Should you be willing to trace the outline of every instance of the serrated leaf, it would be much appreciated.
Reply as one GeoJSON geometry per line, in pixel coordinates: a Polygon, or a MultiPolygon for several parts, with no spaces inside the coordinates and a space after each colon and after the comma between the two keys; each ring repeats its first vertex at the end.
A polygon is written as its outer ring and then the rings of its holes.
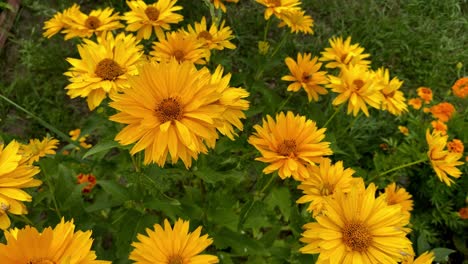
{"type": "Polygon", "coordinates": [[[451,249],[445,248],[435,248],[431,251],[433,252],[435,257],[434,261],[437,262],[447,262],[449,258],[448,256],[452,253],[456,251],[451,249]]]}
{"type": "Polygon", "coordinates": [[[112,148],[120,146],[120,145],[118,142],[114,141],[106,141],[99,143],[90,149],[83,155],[83,159],[84,159],[92,155],[105,151],[112,149],[112,148]]]}

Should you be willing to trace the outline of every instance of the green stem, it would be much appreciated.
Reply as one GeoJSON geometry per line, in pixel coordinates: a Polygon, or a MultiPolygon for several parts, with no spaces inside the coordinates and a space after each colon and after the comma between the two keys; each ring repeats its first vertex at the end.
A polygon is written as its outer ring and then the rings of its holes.
{"type": "Polygon", "coordinates": [[[378,175],[379,177],[387,174],[400,169],[411,166],[427,161],[427,158],[425,158],[412,162],[398,166],[389,170],[383,172],[378,175]]]}
{"type": "Polygon", "coordinates": [[[272,175],[267,183],[262,189],[260,193],[261,194],[265,193],[264,192],[271,184],[276,177],[275,175],[272,175]]]}
{"type": "Polygon", "coordinates": [[[56,212],[59,218],[61,219],[62,217],[58,204],[55,197],[55,190],[54,185],[53,185],[49,175],[42,166],[41,169],[43,173],[45,176],[45,180],[48,186],[48,188],[50,192],[51,198],[53,202],[55,209],[56,212]]]}
{"type": "Polygon", "coordinates": [[[292,93],[290,93],[286,99],[287,100],[284,100],[282,104],[280,106],[276,112],[280,112],[283,108],[289,101],[292,97],[292,93]]]}
{"type": "Polygon", "coordinates": [[[58,136],[64,140],[76,146],[81,148],[81,147],[77,142],[73,141],[70,137],[42,119],[24,108],[9,99],[1,94],[0,93],[0,98],[1,98],[18,109],[25,113],[31,117],[43,126],[53,132],[58,136]]]}
{"type": "Polygon", "coordinates": [[[335,109],[335,111],[326,122],[323,126],[323,127],[327,127],[327,126],[331,121],[337,114],[343,106],[345,104],[341,104],[340,106],[335,109]]]}
{"type": "Polygon", "coordinates": [[[267,23],[265,27],[264,32],[263,41],[266,41],[268,33],[271,23],[272,18],[271,20],[271,18],[267,20],[267,23]]]}
{"type": "Polygon", "coordinates": [[[275,55],[284,44],[286,40],[289,35],[289,31],[285,33],[284,32],[283,36],[281,40],[271,55],[271,57],[274,57],[275,55]]]}

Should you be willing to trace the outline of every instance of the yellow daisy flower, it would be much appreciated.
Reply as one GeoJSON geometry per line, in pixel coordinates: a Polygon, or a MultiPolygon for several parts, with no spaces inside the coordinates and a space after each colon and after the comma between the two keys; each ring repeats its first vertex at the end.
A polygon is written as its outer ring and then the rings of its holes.
{"type": "Polygon", "coordinates": [[[320,61],[331,61],[324,66],[330,68],[339,68],[346,67],[349,65],[362,65],[367,67],[370,63],[370,61],[366,59],[371,55],[367,54],[363,54],[364,50],[359,44],[351,44],[351,37],[349,37],[343,42],[342,37],[332,37],[329,41],[331,48],[325,48],[325,52],[321,52],[322,58],[321,56],[320,61]]]}
{"type": "Polygon", "coordinates": [[[179,62],[188,61],[198,64],[206,64],[210,57],[210,53],[209,49],[205,48],[203,42],[196,39],[195,37],[187,35],[182,32],[167,32],[164,38],[160,38],[158,42],[154,42],[153,49],[150,53],[151,57],[152,55],[156,61],[163,61],[167,62],[174,58],[179,62]]]}
{"type": "Polygon", "coordinates": [[[408,111],[407,106],[405,102],[406,100],[403,93],[400,88],[404,81],[400,81],[396,76],[390,81],[389,73],[388,69],[380,68],[374,73],[376,78],[381,81],[381,85],[383,85],[383,89],[379,91],[382,93],[384,99],[382,103],[382,110],[388,110],[392,114],[398,116],[403,113],[408,111]]]}
{"type": "Polygon", "coordinates": [[[433,252],[428,252],[426,251],[418,257],[419,258],[414,259],[415,256],[411,255],[404,259],[401,263],[402,264],[432,264],[435,257],[433,252]]]}
{"type": "Polygon", "coordinates": [[[146,229],[147,236],[140,234],[136,235],[139,242],[133,242],[132,245],[135,249],[130,254],[129,259],[135,261],[136,264],[151,264],[155,263],[166,264],[178,264],[201,263],[205,264],[218,263],[219,261],[217,256],[206,254],[199,254],[214,242],[206,235],[200,236],[202,227],[198,227],[193,233],[189,231],[189,221],[177,220],[172,228],[167,218],[164,221],[164,227],[158,224],[153,225],[154,230],[146,229]]]}
{"type": "Polygon", "coordinates": [[[71,12],[66,16],[64,16],[64,21],[68,26],[61,32],[65,34],[65,40],[76,37],[85,38],[89,38],[95,33],[97,37],[102,35],[100,34],[124,27],[120,22],[120,17],[118,13],[113,14],[114,10],[111,8],[106,8],[104,9],[92,10],[88,16],[80,11],[71,12]]]}
{"type": "Polygon", "coordinates": [[[183,16],[174,12],[182,9],[182,6],[176,6],[177,0],[160,0],[152,4],[147,4],[141,0],[134,1],[128,1],[126,2],[131,11],[125,13],[123,18],[127,23],[126,31],[137,32],[137,39],[150,39],[153,29],[157,35],[163,35],[163,30],[170,30],[170,24],[176,24],[183,20],[183,16]]]}
{"type": "Polygon", "coordinates": [[[383,101],[383,94],[379,91],[383,88],[379,81],[377,80],[372,72],[368,71],[366,67],[361,65],[348,65],[350,67],[342,68],[340,77],[330,76],[329,77],[330,84],[328,86],[333,92],[340,93],[332,102],[333,105],[339,105],[347,101],[348,101],[348,106],[347,113],[349,114],[352,112],[355,117],[361,109],[367,117],[369,114],[367,104],[377,109],[380,109],[381,102],[383,101]]]}
{"type": "Polygon", "coordinates": [[[247,110],[249,107],[249,101],[242,99],[249,96],[249,94],[245,89],[241,88],[230,87],[229,85],[231,74],[223,76],[223,68],[219,65],[211,77],[210,83],[224,88],[223,90],[219,90],[222,94],[220,98],[216,103],[226,108],[222,115],[223,119],[218,119],[215,125],[220,133],[227,136],[233,141],[235,136],[238,134],[234,131],[234,126],[241,131],[243,130],[243,125],[240,119],[245,119],[246,117],[243,111],[247,110]]]}
{"type": "Polygon", "coordinates": [[[66,22],[70,20],[70,17],[74,17],[81,13],[79,5],[75,4],[73,4],[73,6],[69,8],[64,10],[63,13],[59,12],[56,13],[53,18],[52,18],[44,23],[43,31],[43,36],[49,38],[58,33],[63,29],[65,29],[70,28],[70,24],[66,22]]]}
{"type": "Polygon", "coordinates": [[[213,4],[216,9],[221,9],[225,14],[226,12],[226,7],[223,2],[224,1],[230,3],[237,3],[240,1],[238,0],[210,0],[211,4],[212,2],[213,4]]]}
{"type": "Polygon", "coordinates": [[[436,173],[437,177],[447,185],[450,186],[453,181],[449,176],[451,176],[454,178],[459,178],[462,173],[456,166],[464,164],[464,162],[458,160],[462,158],[463,154],[461,153],[451,152],[445,149],[447,144],[448,135],[442,135],[436,132],[431,134],[428,129],[426,132],[426,138],[428,145],[429,149],[427,153],[430,161],[433,168],[436,173]]]}
{"type": "Polygon", "coordinates": [[[189,25],[186,33],[184,30],[185,35],[189,35],[194,37],[203,43],[204,47],[211,49],[223,50],[225,48],[231,49],[235,49],[237,47],[229,41],[234,38],[231,28],[229,26],[225,27],[223,20],[220,25],[213,24],[208,28],[206,18],[202,17],[201,23],[195,22],[193,27],[189,25]]]}
{"type": "Polygon", "coordinates": [[[0,144],[0,229],[6,230],[10,225],[9,213],[17,215],[27,214],[27,210],[23,202],[29,202],[33,199],[28,193],[22,190],[24,188],[36,187],[42,184],[41,180],[34,179],[33,176],[39,173],[39,168],[26,163],[20,153],[20,144],[15,141],[11,141],[4,149],[4,144],[0,144]]]}
{"type": "Polygon", "coordinates": [[[323,214],[316,217],[316,222],[309,223],[304,226],[305,231],[302,235],[301,241],[307,244],[299,250],[305,254],[320,254],[316,263],[344,263],[377,264],[396,263],[412,251],[411,242],[406,236],[404,225],[408,224],[409,218],[400,212],[400,206],[388,205],[383,197],[375,198],[376,186],[371,184],[363,192],[353,187],[349,193],[337,191],[333,199],[327,199],[324,207],[323,214]]]}
{"type": "Polygon", "coordinates": [[[279,18],[281,18],[281,15],[285,12],[290,12],[296,10],[300,10],[299,4],[300,5],[301,4],[300,0],[256,0],[256,2],[260,4],[265,6],[267,8],[265,11],[264,16],[267,21],[273,14],[279,18]]]}
{"type": "Polygon", "coordinates": [[[324,85],[328,83],[327,76],[327,72],[323,71],[319,71],[323,63],[317,63],[318,57],[311,58],[311,54],[309,53],[302,54],[298,52],[297,57],[297,62],[289,57],[284,60],[289,69],[291,75],[282,76],[282,80],[295,82],[288,86],[287,90],[296,92],[302,87],[307,92],[309,103],[311,100],[318,101],[319,95],[327,94],[328,93],[326,89],[319,85],[324,85]]]}
{"type": "Polygon", "coordinates": [[[318,166],[308,166],[309,178],[306,179],[296,188],[301,189],[304,195],[295,202],[300,203],[310,203],[306,211],[312,212],[314,217],[318,215],[322,212],[325,203],[325,199],[331,198],[336,190],[339,190],[345,192],[349,192],[353,182],[353,174],[355,171],[349,168],[344,169],[342,160],[332,165],[330,159],[323,159],[318,166]]]}
{"type": "Polygon", "coordinates": [[[75,227],[73,220],[65,222],[63,217],[61,221],[53,230],[50,226],[39,233],[35,227],[27,226],[22,229],[16,229],[5,231],[6,244],[0,243],[0,258],[3,264],[34,263],[45,263],[96,264],[101,264],[112,263],[109,261],[103,261],[95,260],[96,256],[95,252],[90,250],[92,245],[91,231],[84,232],[80,231],[75,232],[75,227]]]}
{"type": "Polygon", "coordinates": [[[122,145],[127,145],[137,142],[130,151],[132,155],[145,149],[145,164],[154,162],[163,167],[169,153],[173,164],[181,159],[187,168],[191,167],[192,159],[197,159],[199,153],[207,153],[206,145],[213,148],[218,135],[216,131],[216,123],[226,109],[226,107],[218,103],[222,96],[220,91],[225,89],[222,82],[215,84],[210,83],[211,75],[206,68],[199,70],[190,62],[183,62],[179,64],[175,59],[168,62],[142,64],[140,74],[129,79],[132,88],[124,90],[123,94],[117,94],[110,97],[113,101],[109,105],[120,112],[109,118],[113,121],[128,125],[114,138],[122,145]]]}
{"type": "Polygon", "coordinates": [[[303,180],[309,177],[309,173],[305,166],[318,164],[324,156],[333,155],[332,151],[329,146],[330,142],[321,142],[325,137],[326,128],[318,129],[315,122],[311,120],[307,120],[305,116],[295,115],[291,111],[286,114],[282,112],[276,115],[276,122],[269,114],[263,121],[262,126],[258,125],[253,126],[256,131],[253,135],[249,137],[248,142],[256,148],[263,156],[255,159],[267,163],[271,163],[262,172],[269,174],[278,171],[279,176],[284,179],[292,176],[295,180],[303,180]]]}
{"type": "Polygon", "coordinates": [[[283,12],[280,16],[281,21],[278,26],[281,27],[287,26],[291,29],[291,33],[297,33],[301,32],[305,34],[313,34],[314,32],[312,28],[314,23],[314,21],[311,16],[307,15],[305,15],[305,11],[293,9],[294,10],[283,12]]]}
{"type": "Polygon", "coordinates": [[[34,162],[39,161],[39,159],[48,155],[55,155],[59,142],[58,140],[50,137],[46,137],[41,141],[38,139],[30,139],[29,144],[21,145],[20,150],[23,156],[26,157],[28,165],[34,162]]]}
{"type": "Polygon", "coordinates": [[[133,35],[127,35],[121,33],[114,37],[110,32],[102,38],[99,38],[97,43],[90,40],[84,40],[84,44],[77,46],[81,59],[68,58],[67,61],[73,66],[64,75],[68,76],[71,83],[65,87],[69,90],[67,93],[71,98],[82,97],[86,97],[89,109],[92,110],[96,108],[108,94],[113,94],[129,87],[127,79],[129,75],[136,75],[138,72],[137,65],[143,53],[141,46],[133,35]]]}
{"type": "Polygon", "coordinates": [[[398,187],[397,188],[396,183],[393,182],[386,187],[383,196],[385,196],[385,199],[388,204],[391,205],[397,204],[401,206],[401,211],[410,213],[413,209],[413,201],[411,200],[412,196],[412,195],[407,192],[403,187],[398,187]]]}

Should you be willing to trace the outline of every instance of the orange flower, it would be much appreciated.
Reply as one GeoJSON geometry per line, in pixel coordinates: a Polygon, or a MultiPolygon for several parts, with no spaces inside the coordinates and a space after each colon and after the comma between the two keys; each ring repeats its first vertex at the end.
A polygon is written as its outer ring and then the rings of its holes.
{"type": "Polygon", "coordinates": [[[446,124],[443,122],[439,120],[435,120],[437,121],[432,121],[431,124],[435,131],[439,132],[443,135],[446,135],[447,129],[448,129],[446,124]]]}
{"type": "Polygon", "coordinates": [[[423,99],[426,104],[430,103],[431,100],[432,102],[433,95],[432,90],[430,88],[424,87],[420,87],[417,89],[417,93],[420,98],[423,99]]]}
{"type": "Polygon", "coordinates": [[[403,126],[398,126],[398,128],[402,134],[405,134],[403,135],[407,136],[409,135],[409,131],[407,127],[403,126]]]}
{"type": "Polygon", "coordinates": [[[85,183],[89,183],[83,187],[82,192],[83,193],[90,193],[96,184],[96,179],[94,175],[90,174],[86,174],[80,173],[77,177],[77,183],[80,184],[85,183]]]}
{"type": "Polygon", "coordinates": [[[463,153],[464,151],[464,145],[462,141],[458,139],[453,139],[453,140],[447,143],[447,147],[450,152],[459,153],[463,153]]]}
{"type": "Polygon", "coordinates": [[[455,96],[465,99],[468,95],[468,77],[464,77],[459,79],[458,79],[452,87],[452,90],[455,96]]]}
{"type": "Polygon", "coordinates": [[[468,207],[463,207],[465,208],[461,208],[458,213],[460,217],[460,218],[464,219],[468,219],[468,207]]]}
{"type": "Polygon", "coordinates": [[[412,106],[414,109],[419,110],[421,108],[422,104],[422,102],[420,98],[411,98],[413,99],[409,99],[408,104],[412,106]]]}
{"type": "Polygon", "coordinates": [[[447,122],[452,116],[455,111],[455,107],[451,104],[447,102],[442,102],[442,103],[435,105],[430,108],[430,111],[434,117],[438,119],[443,122],[447,122]]]}

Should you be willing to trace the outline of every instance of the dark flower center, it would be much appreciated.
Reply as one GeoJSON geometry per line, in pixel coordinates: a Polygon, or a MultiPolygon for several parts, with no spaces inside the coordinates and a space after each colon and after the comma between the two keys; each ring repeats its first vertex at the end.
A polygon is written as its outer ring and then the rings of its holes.
{"type": "Polygon", "coordinates": [[[96,29],[100,26],[101,22],[100,21],[97,17],[93,16],[90,16],[86,19],[85,24],[85,25],[87,28],[95,30],[96,29]]]}
{"type": "Polygon", "coordinates": [[[283,156],[290,156],[290,154],[294,154],[296,150],[296,144],[295,140],[284,140],[283,142],[279,144],[277,149],[277,153],[283,156]]]}
{"type": "Polygon", "coordinates": [[[347,222],[342,230],[342,237],[343,243],[350,247],[354,251],[362,252],[366,251],[372,242],[372,235],[368,227],[364,223],[360,222],[347,222]]]}
{"type": "Polygon", "coordinates": [[[150,6],[145,9],[145,13],[150,20],[153,21],[157,21],[159,18],[160,13],[158,9],[154,7],[150,6]]]}
{"type": "Polygon", "coordinates": [[[197,39],[204,38],[202,39],[208,40],[212,40],[213,38],[213,36],[207,31],[203,31],[199,33],[197,37],[197,39]]]}
{"type": "Polygon", "coordinates": [[[125,73],[125,72],[114,60],[107,58],[102,60],[101,60],[96,67],[95,72],[96,75],[104,80],[114,80],[119,76],[125,73]]]}
{"type": "Polygon", "coordinates": [[[156,115],[161,122],[162,123],[164,123],[168,121],[181,120],[183,116],[183,114],[182,107],[177,98],[170,97],[161,101],[157,107],[155,111],[156,115]]]}

